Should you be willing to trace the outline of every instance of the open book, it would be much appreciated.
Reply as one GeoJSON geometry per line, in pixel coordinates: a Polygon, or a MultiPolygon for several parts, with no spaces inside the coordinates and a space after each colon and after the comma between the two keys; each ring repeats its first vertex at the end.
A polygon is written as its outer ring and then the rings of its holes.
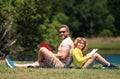
{"type": "Polygon", "coordinates": [[[94,49],[88,54],[92,55],[95,54],[98,49],[94,49]]]}

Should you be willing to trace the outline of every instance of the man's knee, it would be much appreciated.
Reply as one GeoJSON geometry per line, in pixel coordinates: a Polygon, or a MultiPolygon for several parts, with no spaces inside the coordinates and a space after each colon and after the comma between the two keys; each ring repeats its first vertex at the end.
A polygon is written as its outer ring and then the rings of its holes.
{"type": "Polygon", "coordinates": [[[39,52],[42,52],[47,49],[45,47],[41,47],[39,50],[39,52]]]}
{"type": "Polygon", "coordinates": [[[42,46],[39,50],[39,53],[46,55],[50,55],[51,53],[47,48],[43,47],[42,46]]]}

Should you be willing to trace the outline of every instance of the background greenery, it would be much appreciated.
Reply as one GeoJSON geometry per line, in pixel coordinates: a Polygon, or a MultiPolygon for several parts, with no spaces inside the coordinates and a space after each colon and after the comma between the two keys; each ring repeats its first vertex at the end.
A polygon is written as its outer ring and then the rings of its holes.
{"type": "Polygon", "coordinates": [[[79,36],[88,37],[88,38],[95,37],[105,37],[103,38],[110,37],[115,37],[120,36],[120,23],[119,25],[120,17],[120,0],[66,0],[38,0],[0,0],[0,53],[1,51],[0,56],[10,54],[18,58],[25,60],[25,58],[33,57],[32,58],[36,57],[37,53],[39,49],[39,44],[41,41],[45,41],[54,49],[52,50],[57,50],[57,47],[60,41],[61,41],[58,34],[58,29],[60,24],[65,24],[69,26],[71,31],[71,35],[73,39],[79,36]]]}

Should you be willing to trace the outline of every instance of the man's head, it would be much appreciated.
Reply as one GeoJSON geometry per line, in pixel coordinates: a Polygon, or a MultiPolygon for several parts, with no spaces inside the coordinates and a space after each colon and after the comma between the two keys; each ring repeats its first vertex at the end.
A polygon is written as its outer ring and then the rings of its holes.
{"type": "Polygon", "coordinates": [[[59,33],[62,39],[64,39],[69,36],[69,31],[70,33],[69,27],[66,25],[60,25],[59,33]]]}

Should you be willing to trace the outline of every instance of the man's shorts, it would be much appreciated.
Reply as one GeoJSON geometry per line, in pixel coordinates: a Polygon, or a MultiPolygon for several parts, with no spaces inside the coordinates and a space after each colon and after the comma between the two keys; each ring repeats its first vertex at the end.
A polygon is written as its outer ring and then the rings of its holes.
{"type": "Polygon", "coordinates": [[[43,64],[43,67],[50,68],[64,68],[65,66],[65,64],[61,62],[58,58],[54,56],[52,56],[45,58],[45,60],[43,62],[44,66],[43,64]]]}

